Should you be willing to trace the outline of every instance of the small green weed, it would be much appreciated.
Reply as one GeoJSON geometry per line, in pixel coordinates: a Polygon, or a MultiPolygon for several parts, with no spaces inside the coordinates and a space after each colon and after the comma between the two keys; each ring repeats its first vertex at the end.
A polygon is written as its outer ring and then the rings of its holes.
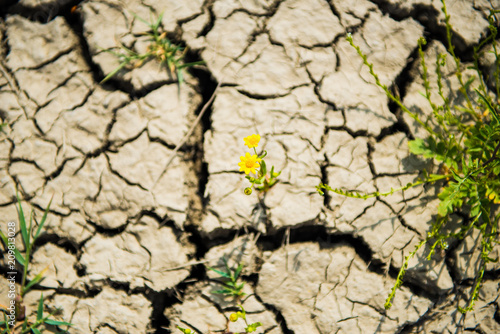
{"type": "Polygon", "coordinates": [[[118,57],[120,64],[100,82],[103,83],[109,80],[121,70],[125,68],[136,68],[141,66],[146,62],[152,59],[156,59],[167,71],[170,77],[175,72],[179,86],[184,82],[182,69],[205,63],[201,61],[197,62],[184,63],[184,59],[187,49],[173,43],[168,39],[165,31],[161,32],[161,24],[163,13],[157,19],[152,22],[148,22],[134,14],[133,15],[139,20],[148,26],[149,30],[144,34],[150,42],[145,53],[139,53],[122,45],[120,46],[121,52],[117,52],[112,50],[104,50],[118,57]]]}
{"type": "Polygon", "coordinates": [[[244,193],[249,196],[252,192],[253,186],[261,193],[266,193],[278,182],[278,178],[281,172],[275,172],[273,165],[268,175],[267,171],[267,167],[264,159],[267,155],[267,151],[265,151],[259,156],[256,150],[261,138],[259,134],[253,134],[243,139],[248,148],[253,148],[255,154],[253,155],[247,152],[244,156],[240,156],[240,161],[238,165],[240,168],[240,172],[245,172],[247,178],[250,182],[251,186],[244,189],[244,193]],[[255,174],[256,178],[249,175],[250,173],[255,174]]]}
{"type": "Polygon", "coordinates": [[[419,138],[409,141],[409,152],[427,159],[432,158],[439,166],[439,174],[428,173],[424,170],[420,178],[406,186],[383,193],[377,192],[366,194],[334,188],[322,183],[316,188],[321,195],[325,189],[344,196],[364,199],[390,195],[397,191],[402,191],[418,185],[441,182],[442,187],[438,197],[440,201],[438,208],[438,214],[425,239],[419,242],[411,253],[407,255],[397,277],[397,281],[386,300],[385,307],[390,309],[397,290],[401,285],[410,260],[422,246],[428,244],[430,249],[429,260],[438,246],[442,249],[448,249],[448,240],[460,240],[470,236],[474,228],[480,233],[480,264],[467,305],[458,308],[463,313],[472,310],[477,299],[485,271],[489,263],[499,261],[489,255],[499,242],[498,226],[500,219],[499,207],[500,201],[500,160],[498,156],[500,145],[500,107],[498,99],[500,95],[499,87],[500,59],[496,45],[497,29],[495,25],[498,20],[494,15],[500,11],[492,11],[489,17],[490,35],[474,48],[474,64],[471,68],[476,71],[479,82],[478,87],[471,91],[472,78],[464,82],[462,63],[455,53],[452,38],[450,20],[444,0],[442,0],[447,36],[447,49],[456,67],[455,74],[460,85],[459,91],[463,98],[465,106],[455,105],[444,95],[442,69],[447,60],[448,54],[439,54],[436,60],[436,69],[438,92],[443,104],[437,105],[431,101],[431,91],[423,49],[426,42],[422,37],[418,43],[426,98],[432,111],[430,118],[424,121],[417,115],[404,106],[400,99],[392,93],[387,86],[381,83],[366,55],[355,45],[351,36],[346,37],[350,44],[355,48],[374,79],[376,85],[383,89],[390,100],[394,102],[406,113],[428,132],[428,137],[424,139],[419,138]],[[482,55],[481,49],[489,43],[493,46],[496,69],[493,75],[494,89],[489,88],[479,67],[479,60],[482,55]],[[467,223],[460,226],[459,230],[447,229],[452,214],[459,211],[468,215],[467,223]]]}
{"type": "Polygon", "coordinates": [[[244,282],[242,283],[238,283],[239,277],[243,268],[243,264],[240,263],[237,268],[234,269],[229,267],[226,259],[223,259],[226,271],[223,271],[210,267],[207,268],[221,276],[216,281],[224,287],[222,289],[213,291],[216,294],[220,294],[237,298],[238,300],[246,294],[242,290],[244,286],[244,282]]]}
{"type": "MultiPolygon", "coordinates": [[[[45,223],[50,205],[48,205],[40,222],[36,221],[33,210],[31,212],[29,220],[29,226],[27,226],[19,195],[17,196],[18,206],[18,217],[24,250],[24,256],[15,245],[16,225],[13,221],[7,224],[7,233],[0,230],[0,234],[6,254],[8,271],[9,290],[8,295],[11,304],[7,306],[0,305],[0,310],[3,314],[3,320],[0,320],[0,334],[28,333],[38,334],[42,332],[43,325],[62,326],[72,326],[71,323],[56,320],[52,318],[56,312],[44,316],[44,310],[43,295],[42,293],[37,307],[36,321],[29,320],[26,316],[26,308],[23,302],[23,297],[37,284],[41,282],[47,269],[43,270],[35,276],[32,280],[28,281],[27,276],[30,261],[34,245],[42,230],[45,223]],[[23,267],[23,272],[21,278],[20,292],[16,288],[17,263],[23,267]],[[38,226],[35,232],[34,220],[38,226]]],[[[67,330],[62,330],[57,333],[67,333],[67,330]]]]}
{"type": "MultiPolygon", "coordinates": [[[[227,260],[223,258],[225,268],[225,272],[211,267],[206,267],[219,275],[218,281],[223,287],[222,289],[213,291],[211,292],[215,294],[221,294],[225,296],[234,297],[237,302],[241,302],[241,298],[247,294],[242,291],[245,283],[237,283],[244,266],[241,262],[236,268],[231,268],[228,264],[227,260]]],[[[262,326],[262,322],[248,323],[246,316],[246,312],[242,305],[238,305],[240,311],[230,314],[228,323],[223,334],[244,334],[242,333],[234,333],[229,330],[229,322],[235,322],[241,319],[245,322],[245,333],[252,333],[256,331],[258,327],[262,326]]],[[[185,334],[198,334],[190,328],[185,328],[178,326],[175,327],[185,334]]]]}

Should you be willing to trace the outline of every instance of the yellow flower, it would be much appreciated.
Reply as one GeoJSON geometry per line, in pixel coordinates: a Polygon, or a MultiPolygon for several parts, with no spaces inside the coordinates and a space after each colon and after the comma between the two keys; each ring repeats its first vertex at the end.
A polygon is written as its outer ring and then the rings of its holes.
{"type": "Polygon", "coordinates": [[[248,147],[248,148],[252,148],[257,147],[259,142],[261,138],[260,135],[256,134],[253,134],[249,136],[244,138],[245,145],[249,146],[248,147]]]}
{"type": "Polygon", "coordinates": [[[240,156],[241,163],[240,161],[237,166],[240,166],[240,171],[244,171],[247,174],[252,173],[256,173],[255,169],[260,167],[259,162],[262,160],[256,156],[258,155],[251,155],[247,152],[244,156],[240,156]]]}
{"type": "Polygon", "coordinates": [[[500,196],[499,196],[493,192],[487,197],[493,202],[493,203],[498,204],[500,203],[500,196]]]}

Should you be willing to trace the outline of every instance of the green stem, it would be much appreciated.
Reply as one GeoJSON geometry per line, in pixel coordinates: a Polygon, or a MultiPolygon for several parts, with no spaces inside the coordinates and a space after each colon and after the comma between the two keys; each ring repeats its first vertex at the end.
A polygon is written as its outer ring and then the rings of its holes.
{"type": "MultiPolygon", "coordinates": [[[[24,290],[26,283],[27,274],[28,270],[28,266],[30,261],[30,256],[32,245],[33,244],[29,241],[32,232],[31,229],[31,224],[30,222],[30,227],[28,231],[28,239],[26,243],[25,263],[24,264],[23,269],[23,273],[21,287],[21,297],[23,297],[26,292],[24,290]]],[[[33,218],[33,212],[32,210],[30,220],[33,218]]]]}
{"type": "Polygon", "coordinates": [[[317,188],[318,190],[323,189],[348,197],[355,198],[360,198],[365,199],[382,196],[382,197],[386,197],[393,194],[394,192],[403,191],[418,185],[429,183],[433,183],[439,180],[447,178],[452,175],[446,174],[444,175],[432,175],[425,180],[419,180],[413,183],[409,183],[403,187],[392,189],[388,192],[383,193],[379,192],[376,192],[364,194],[360,194],[359,192],[351,191],[346,191],[336,188],[332,188],[328,185],[324,184],[320,184],[317,188]]]}
{"type": "Polygon", "coordinates": [[[381,83],[378,75],[374,72],[372,63],[368,62],[367,57],[361,50],[358,46],[354,44],[352,37],[349,33],[347,39],[351,45],[351,46],[355,48],[363,60],[364,64],[369,68],[369,72],[371,76],[375,79],[376,85],[383,89],[387,97],[394,102],[405,112],[413,119],[417,122],[432,135],[439,137],[439,135],[431,129],[428,125],[421,121],[417,114],[410,111],[407,107],[403,105],[399,98],[395,97],[389,90],[387,86],[381,83]]]}
{"type": "Polygon", "coordinates": [[[461,86],[460,91],[465,98],[467,102],[468,109],[471,110],[471,114],[475,118],[477,122],[478,119],[476,114],[472,112],[473,108],[472,104],[466,91],[465,85],[463,81],[462,74],[460,67],[461,61],[456,55],[454,51],[454,47],[452,43],[452,36],[450,20],[450,16],[447,11],[447,6],[446,8],[445,0],[441,0],[443,5],[442,10],[445,16],[445,22],[446,30],[448,45],[448,50],[452,56],[455,62],[456,66],[456,75],[458,79],[461,86]]]}

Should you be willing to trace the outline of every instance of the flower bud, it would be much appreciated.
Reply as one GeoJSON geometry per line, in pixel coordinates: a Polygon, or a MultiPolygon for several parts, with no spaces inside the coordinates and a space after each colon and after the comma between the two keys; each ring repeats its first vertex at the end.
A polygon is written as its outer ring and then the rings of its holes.
{"type": "Polygon", "coordinates": [[[244,189],[244,193],[247,195],[251,195],[252,193],[252,189],[249,187],[248,187],[244,189]]]}
{"type": "Polygon", "coordinates": [[[236,313],[232,313],[229,318],[230,321],[232,322],[236,322],[238,319],[238,315],[236,313]]]}

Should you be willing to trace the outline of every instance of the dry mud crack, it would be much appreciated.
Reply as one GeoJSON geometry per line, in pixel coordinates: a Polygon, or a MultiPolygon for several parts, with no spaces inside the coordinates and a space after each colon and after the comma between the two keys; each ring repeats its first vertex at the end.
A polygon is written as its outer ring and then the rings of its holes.
{"type": "MultiPolygon", "coordinates": [[[[425,35],[429,42],[424,52],[430,57],[445,51],[445,31],[439,1],[357,0],[189,0],[85,0],[0,0],[0,118],[9,125],[0,134],[0,224],[16,221],[15,188],[23,194],[25,212],[31,205],[39,216],[52,198],[46,230],[35,247],[30,277],[48,266],[46,278],[27,298],[28,309],[33,312],[42,291],[50,308],[61,307],[63,318],[75,324],[69,333],[179,333],[174,326],[189,325],[201,332],[224,331],[234,304],[210,292],[217,287],[207,266],[244,263],[245,298],[243,304],[250,320],[263,322],[263,332],[272,334],[387,333],[500,333],[499,266],[489,268],[475,311],[463,316],[456,307],[467,298],[475,271],[466,254],[478,254],[478,244],[461,242],[427,262],[425,251],[410,263],[407,279],[389,312],[384,310],[384,303],[404,258],[425,235],[437,211],[436,188],[415,188],[388,198],[363,200],[334,196],[320,197],[313,187],[320,182],[361,191],[386,191],[410,183],[429,162],[408,155],[407,141],[422,134],[412,119],[400,114],[376,86],[355,51],[345,39],[348,31],[373,62],[382,82],[399,91],[407,106],[417,110],[426,110],[418,64],[417,39],[425,35]],[[148,28],[131,13],[146,19],[163,13],[162,26],[175,42],[188,46],[187,60],[206,63],[185,72],[185,81],[181,86],[153,61],[117,75],[104,85],[98,83],[119,64],[113,55],[102,50],[122,45],[145,49],[142,33],[148,28]],[[269,151],[268,162],[283,171],[280,183],[261,201],[242,192],[247,182],[238,171],[237,162],[244,149],[242,137],[259,132],[263,149],[269,151]],[[181,141],[214,91],[216,98],[186,143],[181,141]],[[176,154],[164,175],[163,168],[172,155],[176,154]]],[[[487,33],[489,8],[500,9],[500,1],[448,1],[457,48],[462,59],[470,60],[471,50],[487,33]]],[[[0,304],[5,304],[7,271],[4,256],[1,269],[0,304]]],[[[451,63],[445,74],[453,98],[455,84],[451,63]]]]}

